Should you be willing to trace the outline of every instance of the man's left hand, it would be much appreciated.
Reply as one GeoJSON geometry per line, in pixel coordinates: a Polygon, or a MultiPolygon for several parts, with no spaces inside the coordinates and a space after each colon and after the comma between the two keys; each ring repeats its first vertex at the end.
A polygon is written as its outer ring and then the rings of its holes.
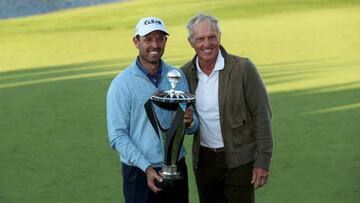
{"type": "Polygon", "coordinates": [[[256,189],[261,187],[265,185],[267,182],[268,177],[269,175],[269,171],[265,169],[259,168],[254,168],[253,171],[252,179],[251,183],[254,184],[254,188],[256,189]]]}

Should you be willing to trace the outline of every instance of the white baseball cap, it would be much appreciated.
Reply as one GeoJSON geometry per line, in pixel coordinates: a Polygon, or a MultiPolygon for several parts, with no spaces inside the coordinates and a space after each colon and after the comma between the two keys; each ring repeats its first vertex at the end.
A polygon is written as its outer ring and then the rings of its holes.
{"type": "Polygon", "coordinates": [[[157,30],[163,31],[166,35],[169,35],[166,30],[164,22],[160,19],[156,17],[146,17],[141,19],[140,19],[135,28],[135,36],[140,35],[138,36],[142,36],[146,35],[151,32],[157,30]]]}

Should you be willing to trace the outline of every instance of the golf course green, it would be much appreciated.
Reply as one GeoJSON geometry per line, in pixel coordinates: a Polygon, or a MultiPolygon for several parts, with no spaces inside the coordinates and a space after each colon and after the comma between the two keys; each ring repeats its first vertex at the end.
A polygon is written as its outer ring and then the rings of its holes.
{"type": "MultiPolygon", "coordinates": [[[[229,53],[250,58],[256,64],[269,92],[273,114],[274,153],[271,165],[269,183],[255,192],[258,203],[357,203],[360,199],[360,21],[360,1],[356,0],[198,0],[135,0],[131,1],[67,10],[30,17],[0,20],[0,203],[67,203],[71,202],[96,203],[108,203],[123,202],[121,168],[117,152],[111,149],[107,139],[105,101],[108,87],[112,79],[134,60],[138,50],[133,46],[132,39],[135,25],[140,18],[147,16],[156,16],[163,19],[170,34],[163,60],[178,67],[193,57],[194,52],[187,42],[186,24],[191,17],[202,12],[218,17],[222,31],[221,42],[229,53]]],[[[189,174],[190,202],[198,202],[197,191],[191,167],[191,136],[187,136],[185,142],[189,174]]]]}

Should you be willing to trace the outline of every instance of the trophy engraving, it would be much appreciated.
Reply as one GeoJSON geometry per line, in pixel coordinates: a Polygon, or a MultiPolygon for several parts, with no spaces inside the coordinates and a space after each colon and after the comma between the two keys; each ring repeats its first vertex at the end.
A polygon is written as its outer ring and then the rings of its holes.
{"type": "Polygon", "coordinates": [[[175,69],[168,72],[167,77],[171,85],[171,89],[166,91],[160,91],[152,95],[145,104],[145,109],[148,117],[152,125],[162,144],[164,155],[164,160],[162,168],[159,174],[163,177],[163,181],[156,183],[157,187],[162,188],[172,185],[173,181],[182,178],[181,174],[177,170],[177,164],[181,148],[182,147],[185,133],[185,125],[183,121],[183,117],[186,109],[195,102],[195,96],[189,93],[186,93],[182,91],[176,90],[176,86],[181,77],[181,73],[175,69]],[[174,115],[169,128],[164,129],[156,116],[153,104],[157,105],[159,107],[170,111],[174,115]]]}

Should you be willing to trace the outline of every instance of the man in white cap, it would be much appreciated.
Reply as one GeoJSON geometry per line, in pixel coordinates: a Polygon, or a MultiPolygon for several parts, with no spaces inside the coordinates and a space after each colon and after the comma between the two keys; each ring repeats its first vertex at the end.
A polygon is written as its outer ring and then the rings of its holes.
{"type": "MultiPolygon", "coordinates": [[[[122,161],[123,191],[126,202],[140,203],[151,202],[188,202],[188,191],[187,168],[185,161],[185,152],[184,147],[182,147],[177,168],[182,175],[183,179],[176,181],[173,186],[162,190],[155,186],[155,180],[161,182],[162,178],[158,173],[163,163],[163,153],[160,141],[148,118],[144,109],[144,105],[152,94],[160,90],[168,90],[172,88],[166,77],[167,72],[175,68],[160,60],[164,52],[168,33],[162,20],[155,17],[147,17],[140,20],[136,26],[133,40],[134,44],[139,51],[139,54],[135,61],[130,65],[112,81],[108,91],[107,100],[107,121],[109,141],[112,147],[119,152],[121,163],[122,161]]],[[[191,134],[198,128],[198,121],[191,111],[187,109],[184,116],[185,127],[187,126],[186,133],[191,134]]],[[[179,90],[188,92],[188,86],[185,77],[181,71],[182,76],[176,87],[179,90]]],[[[163,126],[169,126],[170,122],[167,114],[157,112],[157,116],[163,126]]]]}

